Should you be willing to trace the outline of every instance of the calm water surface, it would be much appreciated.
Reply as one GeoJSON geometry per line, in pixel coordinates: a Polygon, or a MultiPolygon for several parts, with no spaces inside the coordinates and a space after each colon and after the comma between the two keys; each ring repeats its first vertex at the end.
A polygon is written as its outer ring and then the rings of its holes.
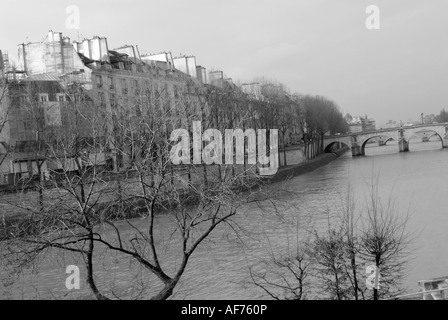
{"type": "MultiPolygon", "coordinates": [[[[276,213],[268,204],[246,206],[234,221],[248,233],[239,232],[246,246],[241,246],[234,234],[227,228],[219,228],[210,240],[202,244],[194,254],[174,297],[176,299],[258,299],[267,298],[263,293],[249,284],[247,265],[268,257],[269,247],[278,253],[293,248],[296,222],[299,226],[299,233],[303,235],[308,230],[319,227],[326,218],[328,213],[339,209],[348,183],[353,187],[358,208],[362,209],[368,182],[378,176],[380,195],[385,199],[390,196],[396,201],[400,214],[411,213],[408,229],[417,237],[412,246],[412,256],[404,284],[412,290],[417,290],[417,280],[448,275],[448,149],[442,149],[440,141],[421,142],[412,138],[409,153],[399,153],[397,144],[393,141],[382,147],[372,144],[367,146],[365,157],[353,158],[347,153],[324,167],[288,181],[268,186],[270,193],[279,192],[276,213]],[[279,214],[288,219],[284,222],[279,218],[279,214]]],[[[89,292],[82,281],[81,290],[69,292],[65,287],[65,266],[71,263],[82,265],[74,256],[53,254],[41,263],[40,270],[30,271],[13,284],[6,281],[0,287],[0,299],[58,298],[84,296],[89,292]]],[[[153,285],[154,281],[138,271],[138,267],[122,257],[108,257],[97,269],[96,276],[103,289],[110,290],[129,297],[137,295],[136,291],[129,287],[129,283],[143,283],[153,285]]],[[[176,252],[168,244],[162,258],[166,267],[176,266],[179,262],[176,252]]],[[[172,227],[167,217],[158,217],[160,225],[158,232],[162,235],[167,235],[172,227]]],[[[131,229],[123,223],[122,228],[131,234],[131,229]]],[[[137,220],[136,225],[143,225],[145,221],[137,220]]],[[[81,277],[84,271],[81,267],[81,277]]]]}

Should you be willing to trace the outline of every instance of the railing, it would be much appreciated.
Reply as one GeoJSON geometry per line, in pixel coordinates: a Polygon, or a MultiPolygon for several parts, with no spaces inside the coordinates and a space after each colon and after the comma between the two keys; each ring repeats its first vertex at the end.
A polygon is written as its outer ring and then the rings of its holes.
{"type": "Polygon", "coordinates": [[[409,298],[419,296],[424,300],[448,300],[448,275],[443,277],[439,277],[427,280],[421,280],[417,282],[420,288],[419,292],[401,295],[395,297],[387,300],[396,300],[409,298]]]}
{"type": "Polygon", "coordinates": [[[425,291],[421,291],[413,293],[401,295],[391,298],[384,300],[397,300],[404,299],[412,297],[420,296],[424,300],[448,300],[448,295],[443,291],[447,291],[448,294],[448,287],[444,287],[446,288],[441,288],[430,290],[425,291]],[[435,296],[431,294],[436,293],[440,292],[440,297],[433,297],[435,296]],[[424,295],[429,295],[433,298],[431,299],[425,299],[424,295]]]}
{"type": "MultiPolygon", "coordinates": [[[[352,136],[356,136],[366,134],[382,133],[387,132],[392,132],[397,131],[401,129],[405,130],[419,128],[431,127],[442,126],[448,126],[448,123],[444,122],[446,123],[437,123],[425,124],[421,124],[410,126],[405,127],[405,126],[401,127],[387,128],[379,129],[364,131],[348,133],[340,134],[338,135],[324,136],[324,140],[327,139],[343,138],[352,136]]],[[[431,130],[428,131],[431,132],[431,130]]]]}

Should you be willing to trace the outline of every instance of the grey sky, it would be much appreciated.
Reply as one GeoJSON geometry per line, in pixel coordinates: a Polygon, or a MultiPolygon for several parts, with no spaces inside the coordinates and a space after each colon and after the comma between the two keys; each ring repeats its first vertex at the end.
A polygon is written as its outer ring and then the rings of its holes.
{"type": "Polygon", "coordinates": [[[2,0],[2,16],[0,20],[0,48],[16,55],[16,45],[23,42],[34,42],[42,40],[50,29],[60,31],[74,39],[79,35],[89,38],[95,35],[107,37],[110,49],[126,44],[138,44],[141,53],[155,53],[169,50],[175,55],[182,53],[196,55],[197,63],[209,69],[219,69],[235,80],[246,81],[262,76],[284,83],[294,92],[324,95],[336,101],[344,112],[375,118],[380,126],[390,119],[407,121],[419,119],[421,113],[438,113],[443,107],[448,108],[448,39],[445,33],[448,29],[448,0],[384,0],[274,0],[184,0],[144,1],[136,0],[118,1],[112,0],[29,1],[2,0]],[[366,7],[372,3],[381,9],[381,30],[366,30],[366,7]],[[79,32],[66,29],[67,5],[77,5],[80,10],[80,28],[79,32]]]}

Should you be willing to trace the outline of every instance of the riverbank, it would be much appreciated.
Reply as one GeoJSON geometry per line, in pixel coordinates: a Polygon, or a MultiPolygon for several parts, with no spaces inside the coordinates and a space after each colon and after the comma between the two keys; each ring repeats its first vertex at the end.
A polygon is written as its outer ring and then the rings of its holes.
{"type": "MultiPolygon", "coordinates": [[[[325,153],[320,155],[315,158],[301,163],[279,168],[276,174],[272,177],[261,179],[266,183],[275,183],[290,179],[293,177],[310,172],[322,167],[336,159],[350,149],[346,147],[334,151],[331,153],[325,153]]],[[[141,215],[140,208],[145,208],[144,203],[136,203],[132,202],[126,204],[126,214],[123,215],[123,218],[133,218],[141,215]]],[[[0,235],[6,231],[8,226],[12,225],[16,221],[18,220],[20,215],[10,212],[4,212],[0,216],[1,219],[0,226],[3,226],[3,231],[0,235]]],[[[261,186],[257,185],[252,188],[258,188],[261,186]]],[[[162,212],[158,212],[159,215],[162,212]]],[[[122,208],[123,210],[123,203],[122,208]]]]}
{"type": "Polygon", "coordinates": [[[313,171],[335,160],[341,156],[341,155],[350,150],[348,146],[340,149],[336,150],[331,153],[325,153],[318,156],[314,159],[308,160],[305,162],[295,165],[288,166],[280,168],[276,174],[271,178],[270,182],[273,183],[282,181],[303,174],[313,171]]]}

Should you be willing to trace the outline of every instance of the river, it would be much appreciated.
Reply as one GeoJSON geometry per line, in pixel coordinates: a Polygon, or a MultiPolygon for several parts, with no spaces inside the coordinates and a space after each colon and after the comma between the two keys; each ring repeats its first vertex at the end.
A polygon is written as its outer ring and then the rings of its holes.
{"type": "MultiPolygon", "coordinates": [[[[411,246],[411,257],[403,284],[412,291],[416,291],[418,280],[448,275],[448,209],[448,149],[441,149],[442,143],[435,139],[424,143],[415,138],[410,140],[410,152],[399,153],[397,143],[392,141],[381,147],[370,143],[366,148],[366,156],[353,158],[349,152],[323,167],[287,181],[268,186],[270,194],[279,193],[276,213],[267,205],[253,205],[244,207],[235,220],[238,225],[247,230],[248,234],[238,233],[244,241],[244,248],[230,228],[219,228],[208,241],[204,242],[193,255],[181,282],[175,292],[174,299],[263,299],[268,297],[257,288],[250,284],[247,266],[261,259],[269,259],[269,247],[275,254],[293,248],[295,237],[294,222],[280,220],[279,215],[299,223],[299,232],[303,235],[305,229],[319,228],[326,219],[327,215],[340,207],[344,191],[349,184],[354,189],[357,208],[362,209],[367,186],[373,177],[378,177],[380,196],[384,198],[392,197],[397,204],[400,214],[411,213],[407,228],[416,237],[411,246]]],[[[0,299],[73,298],[85,296],[88,292],[85,282],[81,282],[81,290],[68,291],[65,287],[65,266],[78,263],[71,255],[63,257],[54,254],[42,261],[40,269],[28,272],[14,283],[0,284],[0,299]]],[[[129,297],[137,294],[129,288],[129,279],[136,284],[137,278],[144,283],[151,283],[137,267],[125,259],[110,257],[104,264],[97,266],[96,275],[101,288],[115,288],[116,292],[122,292],[129,297]]],[[[167,246],[164,265],[168,267],[175,266],[178,261],[173,251],[167,246]]],[[[158,217],[160,234],[169,234],[170,224],[166,217],[158,217]]],[[[145,222],[138,219],[137,225],[145,222]]],[[[84,269],[80,266],[82,278],[84,269]]],[[[123,223],[122,228],[128,228],[123,223]]]]}

